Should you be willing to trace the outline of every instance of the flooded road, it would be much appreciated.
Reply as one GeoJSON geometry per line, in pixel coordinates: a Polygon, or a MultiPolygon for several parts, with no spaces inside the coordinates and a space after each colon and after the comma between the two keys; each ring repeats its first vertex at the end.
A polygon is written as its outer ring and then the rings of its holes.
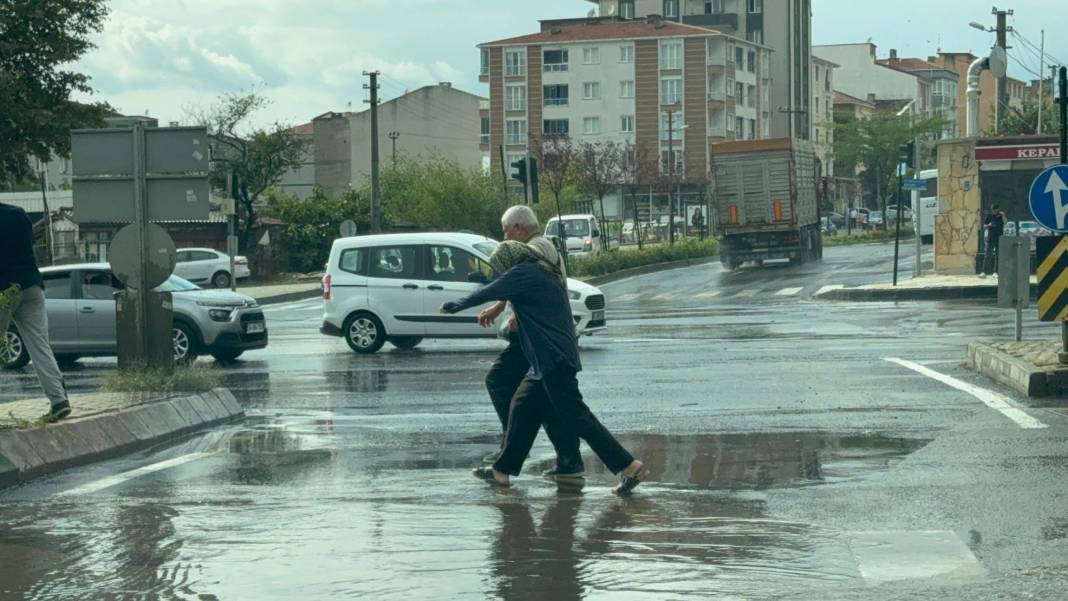
{"type": "MultiPolygon", "coordinates": [[[[341,341],[320,337],[314,300],[269,309],[272,346],[230,366],[204,365],[219,373],[250,413],[250,419],[168,447],[66,472],[0,494],[0,599],[885,599],[1063,598],[1068,570],[1068,416],[1057,407],[1023,407],[1043,428],[1026,429],[962,391],[886,360],[903,356],[948,376],[1012,396],[959,366],[967,340],[1011,333],[1011,315],[988,307],[945,303],[877,304],[823,303],[809,297],[831,279],[869,277],[871,250],[832,249],[824,266],[728,273],[706,265],[607,284],[610,330],[583,341],[582,391],[598,416],[654,473],[631,499],[612,496],[613,477],[584,449],[588,475],[581,484],[553,482],[539,473],[554,464],[552,449],[541,436],[513,489],[493,490],[467,473],[498,445],[500,429],[483,388],[483,378],[500,345],[494,341],[428,341],[413,352],[387,348],[375,356],[355,356],[341,341]]],[[[91,359],[67,373],[74,385],[89,389],[114,363],[91,359]]],[[[0,394],[18,394],[28,374],[5,379],[0,394]]]]}

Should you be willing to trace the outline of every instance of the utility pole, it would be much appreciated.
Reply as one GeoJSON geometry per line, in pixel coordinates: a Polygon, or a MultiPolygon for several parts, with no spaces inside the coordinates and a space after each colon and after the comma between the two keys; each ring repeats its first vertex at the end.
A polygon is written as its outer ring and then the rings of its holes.
{"type": "MultiPolygon", "coordinates": [[[[995,132],[1000,136],[1003,118],[1008,106],[1008,81],[1007,74],[1003,74],[997,81],[995,116],[995,132]]],[[[1014,14],[1012,10],[999,10],[994,6],[991,13],[996,16],[997,21],[996,30],[996,45],[1004,50],[1008,50],[1006,35],[1008,31],[1012,31],[1012,28],[1007,26],[1006,21],[1006,17],[1014,14]]]]}
{"type": "Polygon", "coordinates": [[[1040,136],[1043,132],[1042,116],[1043,94],[1044,87],[1042,79],[1042,74],[1044,70],[1044,29],[1041,30],[1040,53],[1040,67],[1038,73],[1040,78],[1038,82],[1038,120],[1036,133],[1040,136]]]}
{"type": "Polygon", "coordinates": [[[55,258],[54,240],[50,209],[47,196],[47,165],[42,161],[38,161],[39,176],[41,184],[42,203],[45,222],[45,230],[44,237],[46,257],[46,265],[53,265],[55,258]]]}
{"type": "Polygon", "coordinates": [[[390,138],[392,145],[392,165],[395,170],[397,163],[397,154],[396,141],[400,136],[400,132],[392,131],[388,133],[389,140],[390,138]]]}
{"type": "Polygon", "coordinates": [[[674,147],[673,132],[674,128],[673,119],[673,111],[668,109],[668,161],[670,165],[668,193],[669,209],[669,222],[668,226],[669,240],[670,245],[675,244],[675,225],[674,221],[675,209],[673,194],[673,190],[675,186],[676,174],[676,167],[674,157],[674,147]]]}
{"type": "Polygon", "coordinates": [[[370,91],[370,100],[364,102],[369,102],[371,114],[371,170],[372,196],[370,216],[372,233],[379,233],[381,229],[381,202],[379,178],[379,143],[377,107],[379,103],[378,94],[379,87],[378,82],[379,71],[368,72],[364,70],[363,75],[369,77],[370,83],[363,86],[370,91]]]}

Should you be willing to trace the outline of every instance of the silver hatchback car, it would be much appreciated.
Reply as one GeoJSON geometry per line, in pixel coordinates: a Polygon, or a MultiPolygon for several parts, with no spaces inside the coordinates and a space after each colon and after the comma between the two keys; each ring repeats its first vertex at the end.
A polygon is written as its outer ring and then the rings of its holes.
{"type": "MultiPolygon", "coordinates": [[[[114,277],[107,263],[93,263],[44,268],[41,272],[44,281],[50,341],[58,361],[69,363],[81,357],[94,356],[112,356],[117,354],[116,305],[114,295],[123,289],[123,285],[114,277]]],[[[209,354],[221,361],[234,360],[246,350],[267,347],[268,339],[265,317],[255,300],[246,295],[220,290],[205,290],[177,276],[172,276],[155,290],[172,293],[174,323],[172,334],[175,359],[179,361],[192,361],[202,354],[209,354]]],[[[12,324],[7,331],[8,351],[1,359],[4,368],[19,368],[29,363],[29,356],[16,327],[12,324]]]]}

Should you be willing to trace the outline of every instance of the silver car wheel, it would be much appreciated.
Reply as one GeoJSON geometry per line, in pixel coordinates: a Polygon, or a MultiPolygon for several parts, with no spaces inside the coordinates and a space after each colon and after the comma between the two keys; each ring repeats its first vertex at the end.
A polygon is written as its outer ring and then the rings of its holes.
{"type": "Polygon", "coordinates": [[[174,359],[178,361],[183,360],[189,354],[190,346],[190,341],[188,336],[181,328],[172,328],[173,338],[174,359]]]}
{"type": "Polygon", "coordinates": [[[6,352],[3,358],[4,360],[4,364],[14,363],[23,352],[23,344],[20,336],[16,335],[14,332],[8,331],[6,334],[6,352]]]}
{"type": "Polygon", "coordinates": [[[378,337],[378,331],[376,325],[369,319],[365,317],[361,317],[354,320],[349,330],[349,338],[360,348],[369,348],[374,344],[378,337]]]}

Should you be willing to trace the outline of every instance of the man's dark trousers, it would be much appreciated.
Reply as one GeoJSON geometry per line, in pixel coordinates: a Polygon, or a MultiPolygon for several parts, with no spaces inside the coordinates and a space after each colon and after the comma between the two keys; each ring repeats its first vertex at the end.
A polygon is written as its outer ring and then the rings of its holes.
{"type": "MultiPolygon", "coordinates": [[[[507,431],[510,411],[513,397],[531,367],[522,350],[518,334],[512,331],[508,338],[509,344],[492,365],[486,378],[486,387],[502,426],[502,430],[507,431]]],[[[582,465],[578,436],[572,428],[561,420],[555,411],[545,411],[538,423],[542,425],[557,454],[559,467],[573,467],[582,465]]],[[[530,394],[544,395],[543,390],[539,387],[530,394]]]]}
{"type": "Polygon", "coordinates": [[[988,237],[986,248],[985,247],[983,274],[990,275],[997,273],[997,263],[999,252],[1000,235],[991,233],[988,237]]]}

